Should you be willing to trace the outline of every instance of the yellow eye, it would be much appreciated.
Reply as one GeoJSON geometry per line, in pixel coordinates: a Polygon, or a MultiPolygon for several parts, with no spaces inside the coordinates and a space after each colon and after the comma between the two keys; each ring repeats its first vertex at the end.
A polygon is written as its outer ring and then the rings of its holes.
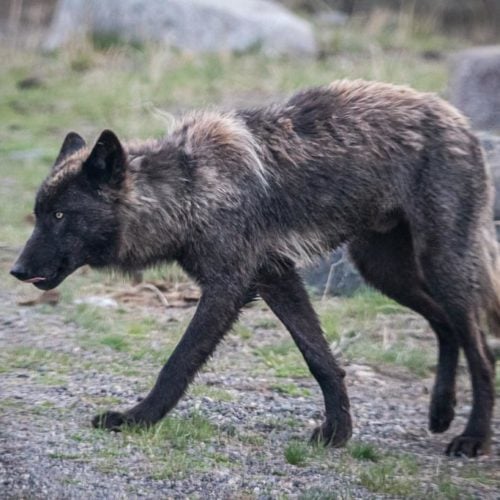
{"type": "Polygon", "coordinates": [[[56,219],[62,219],[64,217],[64,213],[60,211],[56,211],[58,212],[54,212],[56,213],[54,214],[56,219]]]}

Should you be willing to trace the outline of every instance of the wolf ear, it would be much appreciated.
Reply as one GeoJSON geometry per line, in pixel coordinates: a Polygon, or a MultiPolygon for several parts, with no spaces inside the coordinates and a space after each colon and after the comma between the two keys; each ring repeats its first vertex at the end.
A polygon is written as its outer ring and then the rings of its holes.
{"type": "Polygon", "coordinates": [[[64,140],[54,165],[58,164],[66,157],[85,147],[86,145],[85,140],[78,134],[74,132],[69,132],[66,136],[64,140]]]}
{"type": "Polygon", "coordinates": [[[117,136],[111,130],[104,130],[101,134],[89,156],[83,164],[82,170],[85,174],[93,186],[97,187],[106,185],[116,189],[120,187],[125,177],[126,157],[124,150],[117,136]]]}

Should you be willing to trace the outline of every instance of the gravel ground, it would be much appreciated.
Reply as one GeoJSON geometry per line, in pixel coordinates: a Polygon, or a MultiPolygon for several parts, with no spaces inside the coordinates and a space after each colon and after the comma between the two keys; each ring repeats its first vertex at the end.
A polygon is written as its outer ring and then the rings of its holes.
{"type": "MultiPolygon", "coordinates": [[[[0,353],[17,352],[24,355],[19,363],[0,370],[0,498],[103,498],[297,498],[384,498],[403,496],[421,497],[423,491],[434,492],[434,498],[458,498],[463,494],[478,498],[500,498],[499,453],[499,418],[495,420],[494,454],[476,461],[449,460],[441,454],[451,436],[463,429],[471,393],[461,380],[458,413],[451,430],[444,435],[431,435],[426,430],[430,380],[415,378],[394,370],[375,371],[371,366],[350,363],[346,368],[355,427],[353,441],[368,443],[385,452],[411,456],[419,468],[414,484],[429,486],[412,494],[375,488],[360,480],[359,468],[345,450],[331,450],[299,467],[286,462],[283,451],[290,442],[306,442],[313,427],[321,418],[322,403],[316,383],[309,377],[292,380],[275,379],[271,374],[252,372],[251,346],[244,345],[233,335],[221,346],[205,371],[198,377],[197,384],[211,389],[208,393],[194,391],[184,398],[172,414],[172,418],[189,418],[194,409],[220,431],[219,437],[207,443],[198,443],[192,451],[195,455],[223,457],[205,469],[188,465],[182,474],[157,474],[149,467],[153,459],[146,448],[129,444],[122,434],[109,434],[91,430],[89,422],[94,413],[109,406],[123,408],[134,403],[150,384],[160,367],[109,349],[84,349],[81,340],[86,335],[78,326],[65,322],[58,308],[17,306],[12,293],[0,289],[0,353]],[[447,497],[433,483],[443,470],[454,488],[447,497]],[[123,372],[102,371],[94,367],[111,362],[112,358],[123,360],[123,372]],[[29,359],[30,348],[44,350],[51,355],[43,364],[29,359]],[[293,383],[300,389],[297,395],[284,394],[274,388],[286,382],[293,383]],[[61,375],[51,364],[68,357],[72,360],[61,375]],[[139,365],[150,376],[147,381],[132,369],[139,365]],[[218,389],[231,397],[217,398],[218,389]]],[[[170,309],[168,315],[184,322],[195,310],[191,308],[170,309]]],[[[253,316],[272,317],[258,306],[246,312],[242,321],[251,325],[253,316]]],[[[257,343],[267,335],[286,335],[284,331],[274,332],[260,328],[252,341],[257,343]]],[[[425,324],[415,317],[414,321],[424,329],[425,324]]],[[[172,449],[165,448],[165,454],[173,453],[172,449]]]]}

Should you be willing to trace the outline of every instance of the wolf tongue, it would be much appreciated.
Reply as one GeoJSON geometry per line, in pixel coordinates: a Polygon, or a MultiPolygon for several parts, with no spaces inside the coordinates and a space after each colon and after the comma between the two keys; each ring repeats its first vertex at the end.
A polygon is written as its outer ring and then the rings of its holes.
{"type": "Polygon", "coordinates": [[[43,281],[47,280],[46,279],[45,277],[34,277],[23,281],[26,283],[35,283],[43,281]]]}

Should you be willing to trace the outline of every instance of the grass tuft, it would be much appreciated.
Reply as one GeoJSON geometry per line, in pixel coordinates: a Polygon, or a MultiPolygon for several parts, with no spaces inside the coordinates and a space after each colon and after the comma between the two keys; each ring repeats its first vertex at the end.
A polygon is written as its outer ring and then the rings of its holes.
{"type": "Polygon", "coordinates": [[[388,456],[378,462],[364,469],[359,476],[360,482],[364,487],[373,492],[401,496],[408,496],[414,493],[419,484],[418,477],[418,465],[413,457],[408,455],[402,456],[388,456]]]}
{"type": "Polygon", "coordinates": [[[350,499],[354,498],[351,493],[347,490],[343,491],[337,491],[333,492],[325,489],[319,488],[310,488],[300,494],[298,498],[300,500],[337,500],[350,499]]]}
{"type": "Polygon", "coordinates": [[[374,445],[368,443],[356,442],[352,442],[348,448],[350,455],[355,459],[363,461],[368,461],[375,462],[379,461],[381,456],[379,452],[374,445]]]}
{"type": "Polygon", "coordinates": [[[291,441],[286,447],[284,451],[284,455],[287,462],[292,465],[299,466],[305,465],[309,457],[310,453],[310,448],[307,444],[297,441],[291,441]]]}
{"type": "Polygon", "coordinates": [[[117,335],[110,335],[103,337],[100,341],[100,343],[109,347],[117,351],[126,351],[129,345],[126,339],[121,336],[117,335]]]}

